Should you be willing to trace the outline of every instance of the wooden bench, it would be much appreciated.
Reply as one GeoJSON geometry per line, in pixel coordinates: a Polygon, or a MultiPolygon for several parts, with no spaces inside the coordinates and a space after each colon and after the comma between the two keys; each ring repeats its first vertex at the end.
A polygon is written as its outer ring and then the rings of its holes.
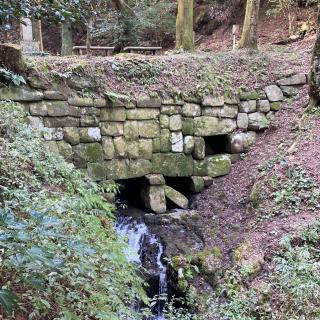
{"type": "Polygon", "coordinates": [[[124,50],[126,52],[132,53],[137,52],[150,52],[154,55],[157,53],[155,52],[162,50],[162,47],[135,47],[129,46],[131,47],[125,47],[124,50]]]}
{"type": "MultiPolygon", "coordinates": [[[[111,56],[113,54],[115,47],[96,46],[95,46],[91,46],[90,49],[90,50],[95,51],[105,51],[105,55],[107,56],[111,56]]],[[[74,45],[73,50],[75,54],[83,55],[84,51],[88,50],[87,49],[86,46],[75,46],[74,45]]]]}

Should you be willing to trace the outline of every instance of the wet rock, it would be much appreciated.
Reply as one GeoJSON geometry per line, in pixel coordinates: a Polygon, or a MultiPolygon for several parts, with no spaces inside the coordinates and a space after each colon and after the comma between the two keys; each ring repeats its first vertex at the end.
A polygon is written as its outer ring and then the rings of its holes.
{"type": "Polygon", "coordinates": [[[189,204],[189,202],[187,198],[179,192],[172,188],[166,185],[165,187],[164,185],[165,196],[179,207],[183,209],[187,209],[189,204]]]}
{"type": "Polygon", "coordinates": [[[284,96],[280,88],[276,85],[271,85],[266,87],[264,89],[268,99],[269,99],[270,103],[271,102],[283,101],[284,100],[284,96]]]}

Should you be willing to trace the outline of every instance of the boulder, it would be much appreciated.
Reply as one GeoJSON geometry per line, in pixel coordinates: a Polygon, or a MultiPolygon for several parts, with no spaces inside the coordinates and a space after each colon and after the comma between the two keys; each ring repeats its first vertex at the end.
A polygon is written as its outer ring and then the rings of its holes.
{"type": "Polygon", "coordinates": [[[139,142],[139,157],[143,159],[151,160],[152,159],[153,149],[153,140],[151,139],[140,139],[139,142]]]}
{"type": "Polygon", "coordinates": [[[182,129],[183,135],[193,135],[194,133],[194,123],[193,118],[183,118],[182,123],[182,129]]]}
{"type": "Polygon", "coordinates": [[[80,140],[79,129],[75,127],[64,127],[63,130],[64,140],[72,145],[76,145],[80,143],[80,140]]]}
{"type": "Polygon", "coordinates": [[[87,172],[88,175],[92,180],[97,181],[102,181],[106,179],[106,174],[107,174],[106,170],[106,166],[104,162],[99,162],[97,163],[88,163],[87,172]]]}
{"type": "Polygon", "coordinates": [[[79,128],[80,142],[96,142],[101,141],[101,133],[100,128],[93,127],[90,127],[86,128],[79,128]]]}
{"type": "Polygon", "coordinates": [[[139,133],[138,122],[136,121],[125,121],[124,126],[124,137],[128,140],[135,140],[139,138],[139,133]]]}
{"type": "Polygon", "coordinates": [[[161,214],[161,213],[165,213],[167,209],[166,206],[165,190],[163,186],[156,186],[152,185],[143,189],[141,195],[146,207],[156,213],[161,214]]]}
{"type": "Polygon", "coordinates": [[[126,156],[127,152],[127,146],[125,138],[122,136],[118,137],[115,137],[113,140],[115,152],[115,156],[119,158],[123,158],[126,156]]]}
{"type": "Polygon", "coordinates": [[[139,121],[138,124],[139,136],[142,138],[154,138],[159,136],[160,134],[160,127],[158,121],[154,120],[145,120],[143,121],[139,121]]]}
{"type": "Polygon", "coordinates": [[[129,140],[131,141],[127,141],[127,157],[130,159],[138,159],[140,155],[139,144],[139,140],[129,140]]]}
{"type": "Polygon", "coordinates": [[[154,119],[158,117],[160,113],[159,109],[153,108],[140,109],[134,108],[136,109],[131,109],[127,110],[127,119],[130,120],[145,120],[154,119]]]}
{"type": "Polygon", "coordinates": [[[171,150],[171,135],[169,130],[167,129],[163,129],[161,130],[160,139],[160,144],[161,152],[170,152],[171,150]]]}
{"type": "Polygon", "coordinates": [[[161,174],[148,174],[147,176],[146,174],[146,179],[147,179],[150,185],[165,185],[165,180],[163,175],[161,174]]]}
{"type": "Polygon", "coordinates": [[[169,177],[187,177],[193,175],[193,161],[192,156],[181,153],[156,153],[158,154],[153,154],[151,164],[152,162],[152,172],[162,174],[169,177]]]}
{"type": "Polygon", "coordinates": [[[201,109],[200,105],[197,104],[187,103],[182,107],[182,115],[186,117],[192,117],[201,116],[201,109]]]}
{"type": "Polygon", "coordinates": [[[263,100],[258,100],[257,105],[257,110],[258,112],[262,112],[266,113],[270,111],[270,104],[269,100],[265,100],[267,99],[263,100]]]}
{"type": "Polygon", "coordinates": [[[101,121],[121,122],[122,122],[126,120],[126,110],[123,106],[122,108],[105,108],[101,109],[101,112],[100,117],[101,121]]]}
{"type": "Polygon", "coordinates": [[[265,87],[265,89],[264,89],[268,99],[269,99],[270,102],[284,101],[284,97],[283,93],[280,88],[276,85],[272,85],[265,87]]]}
{"type": "Polygon", "coordinates": [[[169,128],[170,120],[169,116],[164,114],[161,114],[160,117],[160,127],[163,129],[167,129],[169,128]]]}
{"type": "Polygon", "coordinates": [[[277,83],[280,86],[290,86],[299,85],[303,85],[307,83],[307,78],[306,74],[302,73],[298,73],[300,74],[296,74],[284,79],[279,80],[277,83]]]}
{"type": "Polygon", "coordinates": [[[34,90],[27,86],[18,86],[20,87],[14,86],[10,86],[8,87],[4,87],[0,88],[0,96],[2,100],[11,100],[19,102],[22,101],[39,101],[43,99],[44,97],[43,93],[40,91],[34,90]]]}
{"type": "Polygon", "coordinates": [[[169,186],[165,185],[167,186],[164,186],[165,196],[175,204],[179,207],[183,209],[187,209],[189,204],[189,202],[187,198],[179,192],[169,186]]]}
{"type": "Polygon", "coordinates": [[[109,160],[113,159],[115,155],[115,150],[113,140],[111,137],[102,137],[102,146],[104,155],[104,159],[109,160]]]}
{"type": "Polygon", "coordinates": [[[182,132],[172,132],[171,135],[171,151],[174,152],[183,152],[183,137],[182,132]]]}
{"type": "Polygon", "coordinates": [[[258,131],[267,129],[269,126],[269,120],[267,119],[265,114],[260,112],[256,112],[248,115],[249,121],[248,128],[249,130],[258,131]]]}
{"type": "Polygon", "coordinates": [[[186,154],[192,154],[194,149],[194,143],[195,145],[194,137],[192,136],[185,136],[184,139],[183,152],[186,154]]]}
{"type": "Polygon", "coordinates": [[[220,155],[216,155],[207,157],[206,159],[207,173],[206,175],[212,177],[216,177],[225,175],[229,174],[229,173],[231,169],[231,163],[230,156],[228,155],[222,154],[220,155]]]}
{"type": "Polygon", "coordinates": [[[64,127],[79,127],[79,118],[78,118],[67,116],[63,117],[48,117],[44,118],[44,126],[49,128],[64,127]]]}
{"type": "Polygon", "coordinates": [[[257,108],[257,104],[256,100],[251,100],[247,101],[242,101],[239,106],[239,112],[242,113],[251,113],[255,112],[257,108]]]}
{"type": "Polygon", "coordinates": [[[43,136],[46,141],[57,141],[62,140],[64,135],[63,134],[63,129],[61,128],[44,128],[43,131],[43,136]]]}
{"type": "Polygon", "coordinates": [[[246,131],[248,128],[248,124],[249,120],[248,119],[248,115],[245,113],[238,113],[237,120],[237,126],[238,128],[246,131]]]}
{"type": "Polygon", "coordinates": [[[221,108],[224,104],[224,96],[212,95],[208,95],[204,97],[202,101],[202,105],[206,107],[217,107],[221,106],[221,108]]]}
{"type": "Polygon", "coordinates": [[[119,136],[123,135],[124,131],[124,126],[123,122],[105,122],[101,123],[101,133],[102,135],[113,136],[119,136]]]}
{"type": "Polygon", "coordinates": [[[236,118],[238,113],[238,105],[224,105],[224,106],[221,110],[220,117],[225,118],[236,118]]]}
{"type": "Polygon", "coordinates": [[[181,114],[181,110],[182,110],[181,106],[177,105],[163,105],[161,108],[161,114],[164,114],[170,116],[176,114],[181,114]]]}
{"type": "Polygon", "coordinates": [[[207,117],[204,116],[195,118],[194,119],[195,136],[210,136],[226,134],[231,132],[235,130],[237,126],[236,125],[236,120],[232,119],[221,119],[214,117],[207,117]]]}
{"type": "Polygon", "coordinates": [[[172,115],[171,117],[170,115],[169,125],[169,129],[172,131],[181,131],[182,129],[182,120],[181,115],[172,115]]]}
{"type": "Polygon", "coordinates": [[[205,157],[205,142],[204,138],[200,137],[195,137],[194,140],[194,145],[193,158],[199,160],[204,159],[205,157]]]}
{"type": "Polygon", "coordinates": [[[191,179],[189,187],[191,192],[196,193],[198,193],[204,190],[205,187],[204,178],[200,176],[192,176],[191,179]]]}
{"type": "Polygon", "coordinates": [[[239,133],[231,133],[228,137],[228,148],[231,153],[240,153],[247,152],[249,147],[249,146],[253,144],[256,138],[256,133],[254,132],[247,132],[245,133],[241,132],[239,133]]]}

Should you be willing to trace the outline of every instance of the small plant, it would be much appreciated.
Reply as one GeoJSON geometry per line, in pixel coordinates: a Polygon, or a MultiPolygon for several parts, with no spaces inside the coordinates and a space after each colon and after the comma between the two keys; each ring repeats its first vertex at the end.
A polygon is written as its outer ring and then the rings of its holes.
{"type": "Polygon", "coordinates": [[[9,70],[5,68],[0,66],[0,82],[2,82],[7,85],[13,84],[15,86],[19,86],[27,83],[23,77],[23,76],[16,74],[9,70]]]}

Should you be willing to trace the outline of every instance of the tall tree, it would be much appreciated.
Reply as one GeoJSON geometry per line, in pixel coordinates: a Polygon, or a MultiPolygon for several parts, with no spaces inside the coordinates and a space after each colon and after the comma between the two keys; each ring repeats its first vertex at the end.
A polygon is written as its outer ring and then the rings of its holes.
{"type": "Polygon", "coordinates": [[[260,0],[247,0],[245,18],[242,33],[241,38],[238,45],[238,48],[248,48],[257,49],[258,47],[257,27],[258,23],[260,3],[260,0]]]}
{"type": "Polygon", "coordinates": [[[72,25],[70,20],[65,20],[61,25],[61,55],[64,56],[72,55],[73,42],[72,37],[72,25]]]}
{"type": "Polygon", "coordinates": [[[193,51],[195,46],[194,43],[193,19],[193,10],[194,0],[178,0],[178,10],[176,24],[176,49],[183,49],[187,51],[193,51]]]}
{"type": "Polygon", "coordinates": [[[309,93],[311,101],[310,102],[311,107],[318,105],[319,105],[320,101],[320,1],[318,1],[318,9],[317,30],[317,34],[315,43],[313,51],[313,55],[312,59],[310,75],[310,91],[309,93]]]}

